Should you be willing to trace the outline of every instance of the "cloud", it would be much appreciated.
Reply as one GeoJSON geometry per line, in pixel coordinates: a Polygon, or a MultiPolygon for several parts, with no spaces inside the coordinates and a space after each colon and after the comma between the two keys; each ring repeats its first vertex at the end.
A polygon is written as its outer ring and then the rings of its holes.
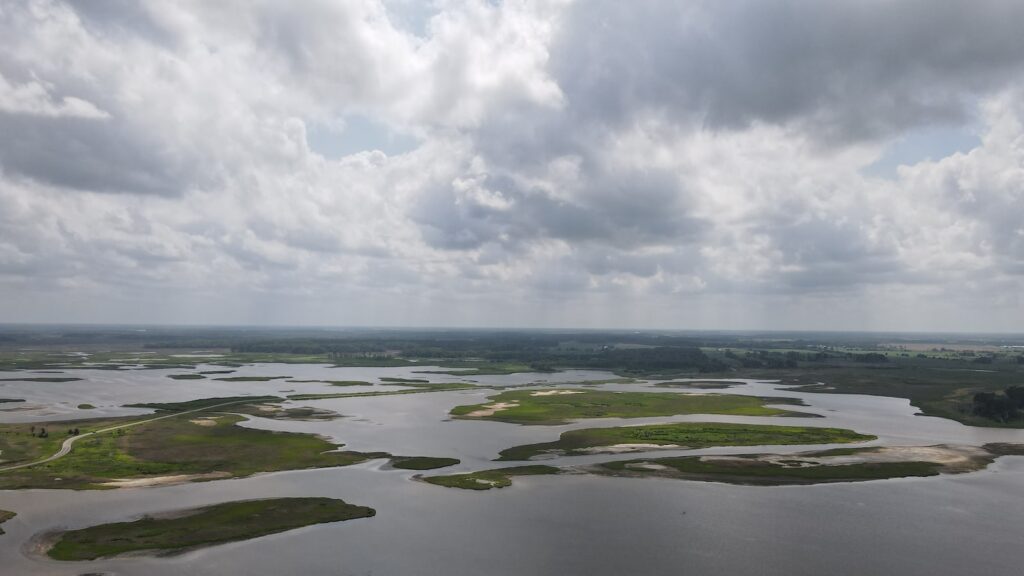
{"type": "Polygon", "coordinates": [[[9,320],[168,321],[245,323],[442,324],[802,328],[946,328],[1011,329],[1024,304],[1012,295],[1024,293],[1024,84],[1024,39],[1017,30],[1024,8],[1015,2],[941,3],[925,2],[614,2],[445,0],[424,11],[396,1],[310,2],[284,9],[279,2],[156,2],[15,0],[0,9],[0,298],[0,318],[9,320]],[[873,176],[870,169],[902,135],[969,124],[981,137],[974,147],[930,161],[906,151],[890,179],[873,176]],[[374,132],[407,135],[408,144],[382,151],[374,132]],[[374,130],[345,130],[356,119],[374,130]],[[323,133],[345,140],[325,147],[323,133]],[[972,309],[966,325],[954,311],[972,309]]]}

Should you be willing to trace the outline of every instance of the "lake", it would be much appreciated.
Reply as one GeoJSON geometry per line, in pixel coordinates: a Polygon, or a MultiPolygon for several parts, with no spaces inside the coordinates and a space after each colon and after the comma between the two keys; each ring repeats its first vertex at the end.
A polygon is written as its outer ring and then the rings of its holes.
{"type": "MultiPolygon", "coordinates": [[[[0,507],[18,512],[0,537],[0,574],[78,575],[90,571],[129,575],[327,574],[360,575],[687,574],[779,575],[958,574],[1018,575],[1024,516],[1024,457],[1003,457],[987,470],[961,475],[813,486],[751,487],[662,479],[635,479],[573,475],[516,478],[511,488],[481,492],[448,489],[410,480],[414,472],[391,469],[382,459],[344,468],[272,473],[242,479],[143,489],[99,491],[0,491],[0,507]],[[283,496],[328,496],[378,509],[374,518],[316,526],[165,558],[124,558],[83,563],[61,563],[26,553],[27,542],[40,531],[135,519],[142,514],[231,500],[283,496]]],[[[988,442],[1024,442],[1024,430],[971,428],[950,420],[918,416],[907,400],[867,396],[794,393],[767,382],[748,382],[719,392],[803,398],[810,406],[794,409],[824,416],[812,419],[694,416],[666,418],[590,420],[563,426],[521,426],[496,422],[447,420],[452,406],[482,402],[494,391],[476,390],[296,402],[337,411],[346,417],[332,421],[300,422],[252,418],[246,426],[323,434],[353,450],[461,458],[462,464],[436,473],[476,470],[510,464],[491,462],[501,448],[556,439],[562,431],[575,428],[673,421],[713,421],[845,427],[879,436],[878,445],[981,444],[988,442]]],[[[84,379],[66,383],[0,382],[0,397],[26,398],[26,405],[1,405],[0,422],[17,422],[146,413],[120,404],[254,394],[357,392],[400,387],[331,387],[321,383],[237,382],[168,379],[183,370],[67,370],[65,375],[84,379]],[[77,410],[79,403],[95,404],[97,410],[77,410]]],[[[229,376],[291,376],[295,379],[376,380],[381,377],[427,378],[434,382],[475,381],[483,385],[518,385],[606,379],[612,375],[593,371],[460,377],[415,372],[429,368],[332,368],[321,365],[264,364],[243,367],[229,376]]],[[[658,451],[659,455],[804,451],[807,446],[658,451]]],[[[583,464],[616,459],[609,455],[556,458],[545,462],[557,465],[583,464]]],[[[709,392],[634,384],[606,384],[600,389],[709,392]]]]}

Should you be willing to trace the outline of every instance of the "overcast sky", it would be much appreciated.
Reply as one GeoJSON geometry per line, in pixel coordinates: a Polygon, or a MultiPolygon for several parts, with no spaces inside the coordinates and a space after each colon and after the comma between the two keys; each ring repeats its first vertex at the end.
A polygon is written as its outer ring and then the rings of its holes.
{"type": "Polygon", "coordinates": [[[1,0],[0,5],[0,322],[55,322],[524,327],[1024,331],[1024,2],[1012,0],[702,1],[266,0],[1,0]]]}

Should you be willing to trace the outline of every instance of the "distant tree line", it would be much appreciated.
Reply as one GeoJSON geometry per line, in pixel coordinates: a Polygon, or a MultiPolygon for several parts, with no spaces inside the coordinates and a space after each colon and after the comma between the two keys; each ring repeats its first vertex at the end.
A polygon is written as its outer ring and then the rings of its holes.
{"type": "Polygon", "coordinates": [[[1011,386],[1001,393],[989,392],[980,392],[975,394],[973,398],[973,413],[979,416],[1003,422],[1020,419],[1024,413],[1024,386],[1011,386]]]}

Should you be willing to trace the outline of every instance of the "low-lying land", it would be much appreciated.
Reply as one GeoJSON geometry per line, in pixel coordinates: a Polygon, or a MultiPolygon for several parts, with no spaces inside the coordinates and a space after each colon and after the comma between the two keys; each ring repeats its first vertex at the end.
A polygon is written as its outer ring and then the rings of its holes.
{"type": "Polygon", "coordinates": [[[52,383],[60,383],[76,381],[81,381],[83,378],[71,377],[23,377],[21,378],[4,378],[0,379],[0,382],[29,382],[52,383]]]}
{"type": "Polygon", "coordinates": [[[391,465],[396,468],[414,470],[429,470],[442,468],[452,466],[460,463],[460,460],[452,458],[436,457],[399,457],[391,458],[391,465]]]}
{"type": "Polygon", "coordinates": [[[99,525],[55,535],[55,542],[46,552],[51,558],[68,561],[91,560],[133,552],[148,552],[158,555],[166,555],[224,543],[249,539],[316,524],[336,522],[375,516],[375,510],[369,507],[353,505],[337,499],[310,497],[229,502],[192,510],[175,512],[164,515],[147,516],[135,521],[99,525]]]}
{"type": "Polygon", "coordinates": [[[372,386],[372,383],[364,381],[340,380],[325,380],[310,379],[306,380],[287,380],[288,383],[323,383],[328,385],[341,387],[356,386],[372,386]]]}
{"type": "Polygon", "coordinates": [[[722,381],[668,381],[655,383],[655,387],[674,388],[705,389],[726,389],[741,384],[740,382],[722,381]]]}
{"type": "Polygon", "coordinates": [[[863,481],[904,477],[924,477],[947,473],[961,473],[983,469],[999,455],[982,448],[939,446],[922,447],[885,447],[840,449],[792,454],[758,454],[719,456],[695,456],[641,459],[609,462],[584,468],[589,472],[602,475],[633,477],[656,477],[750,485],[789,485],[863,481]]]}
{"type": "Polygon", "coordinates": [[[224,377],[216,378],[214,380],[232,382],[265,382],[275,380],[292,378],[290,376],[235,376],[233,377],[224,377]]]}
{"type": "Polygon", "coordinates": [[[270,402],[279,402],[285,399],[275,396],[236,396],[234,397],[218,397],[198,399],[189,401],[161,403],[140,403],[126,404],[125,407],[142,408],[150,408],[158,411],[175,412],[186,411],[212,407],[225,404],[241,404],[245,402],[254,404],[270,402]]]}
{"type": "Polygon", "coordinates": [[[331,410],[311,407],[284,407],[278,404],[246,404],[230,408],[230,412],[279,420],[332,420],[342,417],[338,413],[331,410]]]}
{"type": "MultiPolygon", "coordinates": [[[[9,511],[0,509],[0,525],[11,519],[16,516],[16,513],[9,511]]],[[[0,535],[5,534],[4,530],[0,526],[0,535]]]]}
{"type": "Polygon", "coordinates": [[[512,477],[516,476],[537,475],[551,475],[561,473],[560,469],[556,467],[541,465],[523,466],[487,470],[470,473],[440,476],[421,477],[423,481],[440,486],[473,490],[485,490],[508,487],[512,484],[512,477]]]}
{"type": "MultiPolygon", "coordinates": [[[[237,426],[245,417],[232,414],[201,412],[147,422],[136,426],[81,438],[66,456],[53,461],[0,473],[0,489],[43,488],[87,489],[144,486],[248,476],[260,472],[343,466],[389,455],[376,453],[368,454],[339,450],[339,446],[311,434],[266,431],[237,426]]],[[[35,461],[55,453],[66,436],[63,432],[68,423],[0,425],[0,452],[8,465],[35,461]],[[39,437],[41,428],[51,430],[45,437],[39,437]]],[[[140,420],[134,418],[74,422],[82,434],[140,420]]]]}
{"type": "Polygon", "coordinates": [[[658,449],[693,449],[720,446],[784,445],[847,443],[875,440],[875,436],[859,434],[849,429],[763,425],[695,422],[573,430],[564,432],[558,441],[517,446],[501,451],[499,460],[527,460],[539,456],[569,456],[598,453],[617,453],[658,449]]]}
{"type": "Polygon", "coordinates": [[[84,410],[93,409],[97,408],[93,405],[88,403],[82,403],[77,405],[77,408],[84,410]]]}
{"type": "Polygon", "coordinates": [[[186,374],[171,374],[166,376],[171,379],[180,380],[197,380],[206,378],[207,377],[200,373],[190,373],[186,374]]]}
{"type": "Polygon", "coordinates": [[[683,414],[719,414],[753,416],[815,416],[767,407],[766,404],[801,404],[800,400],[789,398],[765,398],[735,395],[663,393],[653,392],[615,392],[586,389],[553,389],[549,390],[517,390],[507,391],[489,398],[490,403],[458,406],[451,410],[452,415],[459,418],[492,420],[512,423],[540,425],[558,425],[585,418],[628,418],[669,416],[683,414]]]}
{"type": "Polygon", "coordinates": [[[26,402],[24,401],[26,400],[22,399],[0,398],[0,403],[13,403],[26,402]]]}
{"type": "Polygon", "coordinates": [[[359,393],[329,393],[319,394],[315,393],[291,394],[286,397],[290,400],[312,400],[380,396],[401,395],[469,389],[479,387],[468,383],[429,383],[415,384],[405,383],[395,385],[408,387],[412,389],[379,391],[359,393]]]}

